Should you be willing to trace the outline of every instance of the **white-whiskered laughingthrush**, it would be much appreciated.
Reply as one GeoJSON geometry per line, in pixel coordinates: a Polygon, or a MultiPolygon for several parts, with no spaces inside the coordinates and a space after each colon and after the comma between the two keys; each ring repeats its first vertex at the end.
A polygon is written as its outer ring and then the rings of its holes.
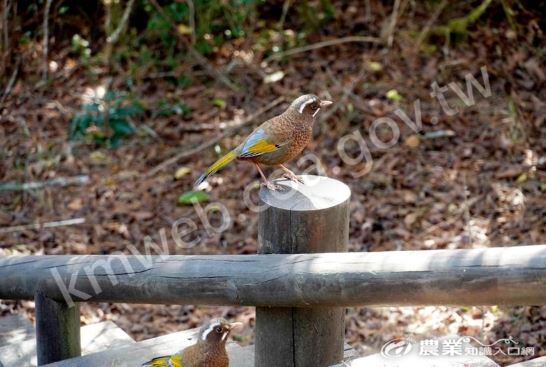
{"type": "Polygon", "coordinates": [[[284,170],[286,177],[294,181],[301,182],[299,178],[283,164],[300,154],[312,139],[312,130],[315,118],[322,107],[330,105],[332,101],[322,100],[311,94],[301,96],[294,100],[282,114],[272,118],[263,123],[257,128],[237,147],[210,166],[203,175],[199,177],[194,186],[197,186],[203,182],[211,175],[235,159],[249,161],[254,164],[269,189],[275,190],[276,186],[268,180],[261,169],[260,164],[271,166],[278,166],[284,170]]]}
{"type": "Polygon", "coordinates": [[[155,358],[141,365],[141,367],[229,367],[229,359],[226,350],[226,342],[230,333],[233,329],[242,325],[242,322],[230,323],[223,319],[215,319],[201,328],[198,337],[198,341],[194,344],[173,355],[155,358]]]}

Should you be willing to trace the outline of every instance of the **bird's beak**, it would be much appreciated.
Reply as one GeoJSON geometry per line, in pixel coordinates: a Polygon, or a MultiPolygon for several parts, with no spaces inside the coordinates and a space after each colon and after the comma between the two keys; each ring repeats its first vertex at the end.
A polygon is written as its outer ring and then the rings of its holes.
{"type": "Polygon", "coordinates": [[[230,331],[234,329],[237,329],[243,326],[243,323],[241,322],[233,322],[235,323],[230,323],[229,325],[229,329],[230,331]]]}
{"type": "Polygon", "coordinates": [[[320,103],[320,107],[325,107],[330,105],[334,103],[333,102],[328,100],[322,100],[320,103]]]}

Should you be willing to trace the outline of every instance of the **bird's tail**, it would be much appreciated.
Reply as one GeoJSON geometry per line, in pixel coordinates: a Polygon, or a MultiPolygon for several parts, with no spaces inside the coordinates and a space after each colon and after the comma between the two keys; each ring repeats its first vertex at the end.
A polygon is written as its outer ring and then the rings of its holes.
{"type": "Polygon", "coordinates": [[[223,167],[232,161],[237,157],[237,152],[234,150],[219,159],[206,170],[204,174],[203,174],[198,178],[194,184],[194,188],[198,186],[203,182],[210,176],[223,167]]]}

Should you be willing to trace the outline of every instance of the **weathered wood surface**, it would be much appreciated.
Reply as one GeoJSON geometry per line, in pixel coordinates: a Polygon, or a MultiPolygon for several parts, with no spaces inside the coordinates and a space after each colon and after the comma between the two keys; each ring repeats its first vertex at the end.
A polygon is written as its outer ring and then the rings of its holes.
{"type": "Polygon", "coordinates": [[[81,330],[81,341],[82,355],[90,354],[105,350],[133,344],[136,342],[126,332],[111,321],[107,321],[99,323],[84,326],[81,330]]]}
{"type": "MultiPolygon", "coordinates": [[[[403,305],[527,305],[546,304],[546,245],[462,250],[442,250],[359,253],[184,256],[153,257],[117,256],[18,256],[0,258],[0,299],[32,299],[38,286],[52,298],[63,300],[63,293],[55,280],[55,272],[68,288],[72,279],[72,288],[91,301],[142,303],[277,306],[304,307],[308,306],[403,305]],[[96,276],[89,277],[86,270],[96,276]]],[[[78,301],[78,294],[71,294],[78,301]]]]}
{"type": "MultiPolygon", "coordinates": [[[[365,357],[357,358],[347,360],[343,363],[330,367],[422,367],[500,367],[497,363],[485,356],[420,356],[412,355],[408,357],[403,357],[391,359],[384,358],[379,353],[365,357]]],[[[504,365],[507,367],[546,367],[546,356],[514,364],[504,365]]]]}
{"type": "Polygon", "coordinates": [[[42,365],[82,355],[81,354],[80,331],[80,320],[79,303],[69,307],[66,303],[53,300],[38,290],[35,296],[36,330],[37,352],[37,357],[38,365],[42,365]]]}
{"type": "Polygon", "coordinates": [[[509,367],[545,367],[546,365],[546,355],[542,357],[536,358],[508,366],[509,367]]]}
{"type": "Polygon", "coordinates": [[[0,348],[6,345],[17,343],[20,343],[26,340],[35,338],[35,334],[34,327],[26,316],[15,314],[13,315],[8,315],[0,317],[0,348]]]}
{"type": "MultiPolygon", "coordinates": [[[[98,323],[84,326],[81,329],[81,343],[82,355],[86,355],[119,347],[135,343],[131,337],[111,321],[98,323]]],[[[0,348],[0,366],[19,366],[32,367],[37,366],[37,362],[36,339],[28,339],[27,340],[11,344],[0,348]]]]}
{"type": "Polygon", "coordinates": [[[476,367],[501,367],[487,356],[421,356],[415,353],[410,355],[397,358],[386,358],[378,354],[376,354],[365,357],[348,360],[331,367],[463,367],[467,366],[476,367]]]}
{"type": "Polygon", "coordinates": [[[383,346],[386,356],[378,353],[362,357],[357,357],[345,360],[343,363],[330,367],[438,367],[462,367],[466,366],[479,367],[501,367],[487,356],[481,355],[465,355],[466,348],[470,346],[478,347],[471,341],[466,341],[463,336],[453,335],[433,338],[439,342],[438,355],[423,355],[419,341],[405,340],[400,340],[400,344],[386,344],[383,346]],[[442,343],[448,340],[459,342],[461,347],[460,353],[456,350],[451,355],[445,354],[441,348],[442,343]],[[389,345],[395,347],[391,349],[389,345]]]}
{"type": "MultiPolygon", "coordinates": [[[[349,206],[350,190],[346,185],[336,180],[325,177],[313,176],[300,176],[306,184],[300,184],[285,180],[274,182],[283,188],[278,191],[271,191],[265,188],[260,191],[260,199],[263,206],[259,214],[258,249],[259,254],[282,253],[287,254],[333,252],[346,252],[349,238],[349,206]]],[[[344,329],[344,307],[321,307],[309,308],[284,308],[256,307],[256,346],[255,363],[256,367],[282,366],[287,367],[303,367],[308,366],[325,367],[343,360],[344,329]]]]}
{"type": "MultiPolygon", "coordinates": [[[[467,342],[464,341],[459,352],[453,355],[446,354],[438,351],[438,355],[422,355],[420,345],[417,341],[410,343],[412,347],[409,353],[396,355],[392,353],[390,357],[385,357],[378,353],[361,357],[354,356],[345,360],[344,362],[330,367],[431,367],[500,367],[490,356],[482,355],[472,355],[465,353],[467,342]]],[[[503,366],[510,367],[546,367],[546,356],[536,358],[523,362],[503,366]]],[[[439,341],[443,340],[464,338],[464,335],[456,336],[451,336],[435,337],[434,339],[439,341]]],[[[506,353],[509,345],[503,346],[500,343],[499,347],[506,353]]],[[[480,345],[472,341],[469,343],[475,347],[480,347],[480,345]]],[[[536,348],[537,355],[539,349],[536,348]]]]}

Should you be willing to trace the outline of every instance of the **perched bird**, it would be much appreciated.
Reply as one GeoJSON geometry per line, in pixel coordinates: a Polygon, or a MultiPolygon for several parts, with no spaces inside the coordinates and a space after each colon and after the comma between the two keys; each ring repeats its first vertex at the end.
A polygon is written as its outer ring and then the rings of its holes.
{"type": "Polygon", "coordinates": [[[228,336],[233,329],[242,325],[242,322],[230,323],[223,319],[215,319],[201,328],[197,343],[186,348],[177,354],[155,358],[141,365],[141,367],[229,367],[229,360],[225,347],[228,336]]]}
{"type": "Polygon", "coordinates": [[[286,111],[281,114],[266,121],[257,128],[237,147],[210,166],[202,176],[195,182],[194,186],[198,186],[214,173],[235,159],[250,161],[255,165],[265,184],[271,190],[275,190],[276,186],[268,180],[261,169],[260,164],[271,166],[278,166],[284,170],[287,178],[297,182],[302,182],[299,178],[283,164],[300,154],[310,141],[312,137],[312,129],[315,118],[322,107],[328,106],[334,102],[319,99],[316,95],[308,94],[299,97],[293,101],[286,111]]]}

